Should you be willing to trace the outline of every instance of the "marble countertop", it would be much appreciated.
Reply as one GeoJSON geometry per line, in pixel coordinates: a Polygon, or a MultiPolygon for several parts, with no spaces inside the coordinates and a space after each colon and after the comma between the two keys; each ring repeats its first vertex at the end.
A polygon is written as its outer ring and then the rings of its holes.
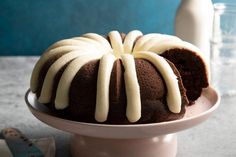
{"type": "MultiPolygon", "coordinates": [[[[69,142],[70,134],[64,132],[50,127],[36,119],[29,111],[24,101],[24,95],[29,87],[29,83],[30,75],[34,65],[39,57],[0,57],[0,130],[6,127],[15,127],[19,129],[27,136],[31,138],[51,137],[55,137],[57,150],[56,155],[58,157],[69,157],[69,142]]],[[[178,152],[177,157],[236,157],[236,113],[236,104],[235,106],[236,97],[223,97],[220,106],[214,114],[205,122],[193,128],[178,133],[178,152]]]]}

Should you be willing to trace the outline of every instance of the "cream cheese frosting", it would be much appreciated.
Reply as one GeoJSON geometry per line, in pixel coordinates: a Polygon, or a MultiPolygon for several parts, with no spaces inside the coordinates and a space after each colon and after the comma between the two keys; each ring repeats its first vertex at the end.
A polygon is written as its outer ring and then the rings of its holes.
{"type": "Polygon", "coordinates": [[[54,79],[56,75],[63,66],[73,59],[77,57],[83,55],[77,50],[73,51],[70,51],[72,52],[66,54],[61,57],[55,62],[51,65],[48,71],[44,80],[41,92],[41,94],[38,100],[41,103],[49,103],[51,99],[52,92],[54,79]]]}
{"type": "Polygon", "coordinates": [[[39,74],[41,70],[43,65],[50,59],[59,54],[60,56],[60,54],[64,54],[77,49],[79,48],[75,46],[61,46],[63,47],[59,47],[45,52],[38,61],[35,66],[32,73],[31,78],[30,87],[32,91],[32,92],[36,92],[38,85],[38,80],[39,74]]]}
{"type": "Polygon", "coordinates": [[[111,45],[110,44],[107,39],[106,39],[100,35],[99,35],[95,33],[86,33],[88,34],[84,34],[83,37],[89,38],[94,40],[98,42],[107,49],[111,51],[112,51],[111,45]]]}
{"type": "Polygon", "coordinates": [[[126,53],[131,53],[133,52],[133,48],[135,44],[135,40],[139,37],[141,37],[143,35],[142,32],[138,31],[139,30],[134,30],[127,34],[124,40],[123,46],[125,54],[126,53]]]}
{"type": "Polygon", "coordinates": [[[97,83],[97,89],[95,113],[95,119],[99,122],[103,122],[107,120],[109,109],[109,88],[110,78],[114,62],[118,59],[121,59],[125,71],[124,73],[125,87],[127,99],[126,118],[131,122],[137,122],[141,117],[141,99],[139,85],[136,72],[135,63],[135,58],[140,58],[145,59],[152,63],[161,74],[165,82],[167,89],[167,105],[170,111],[174,113],[179,113],[181,110],[181,96],[177,78],[167,61],[159,55],[167,50],[174,49],[174,48],[187,49],[196,53],[202,58],[204,58],[199,49],[192,45],[183,41],[177,37],[155,33],[144,35],[139,30],[135,30],[128,33],[123,42],[119,31],[111,31],[108,35],[110,42],[103,36],[93,33],[87,33],[80,37],[76,37],[59,41],[48,48],[37,63],[32,73],[31,80],[31,88],[32,92],[36,92],[38,88],[38,78],[43,66],[48,60],[53,58],[58,55],[60,56],[49,68],[44,80],[38,101],[41,103],[50,103],[52,95],[52,91],[54,79],[58,71],[66,64],[68,64],[61,77],[56,91],[55,108],[59,110],[67,108],[69,105],[69,93],[71,84],[75,76],[81,68],[83,66],[90,61],[98,59],[100,60],[99,65],[97,83]]]}
{"type": "Polygon", "coordinates": [[[63,73],[59,82],[56,94],[55,103],[55,108],[58,109],[65,109],[69,104],[69,92],[71,83],[73,79],[82,66],[92,60],[100,59],[102,55],[100,54],[96,54],[96,53],[94,54],[90,54],[82,56],[79,57],[75,59],[68,65],[63,73]]]}
{"type": "Polygon", "coordinates": [[[100,60],[98,73],[97,86],[96,106],[95,113],[95,119],[99,122],[103,122],[107,120],[108,113],[109,109],[109,88],[110,78],[113,66],[114,63],[116,59],[114,55],[110,54],[105,54],[100,60]]]}
{"type": "Polygon", "coordinates": [[[113,52],[118,59],[121,55],[122,53],[123,55],[123,45],[121,36],[119,32],[117,31],[111,31],[108,35],[108,36],[110,40],[113,51],[113,52]]]}
{"type": "Polygon", "coordinates": [[[141,99],[139,86],[137,77],[134,59],[134,56],[130,54],[123,54],[121,57],[125,72],[124,71],[125,86],[127,98],[127,104],[126,115],[128,119],[130,122],[134,122],[138,121],[141,117],[141,99]]]}
{"type": "Polygon", "coordinates": [[[175,40],[182,40],[178,38],[179,37],[163,34],[155,33],[151,33],[146,35],[145,35],[140,38],[135,45],[134,50],[134,52],[142,50],[145,50],[146,47],[150,47],[152,45],[160,44],[158,43],[162,41],[175,40]]]}

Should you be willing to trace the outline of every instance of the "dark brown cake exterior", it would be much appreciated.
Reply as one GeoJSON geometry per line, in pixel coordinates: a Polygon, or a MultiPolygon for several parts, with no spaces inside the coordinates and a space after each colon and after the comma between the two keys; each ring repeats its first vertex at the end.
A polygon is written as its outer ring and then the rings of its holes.
{"type": "MultiPolygon", "coordinates": [[[[63,76],[77,58],[71,58],[61,66],[58,60],[73,50],[63,51],[57,54],[53,51],[58,48],[54,46],[46,52],[42,58],[49,56],[47,60],[38,62],[42,66],[36,65],[35,71],[38,69],[37,85],[31,90],[35,93],[39,100],[47,84],[49,76],[49,71],[54,68],[55,73],[53,78],[53,82],[51,88],[51,94],[50,99],[43,103],[53,112],[57,114],[60,117],[81,122],[113,124],[138,124],[153,123],[174,120],[182,118],[185,112],[185,106],[193,103],[201,94],[202,89],[207,87],[209,83],[208,82],[206,65],[203,59],[194,52],[188,49],[178,48],[169,49],[162,52],[160,56],[164,57],[176,77],[178,88],[180,94],[181,104],[180,111],[177,113],[172,112],[169,107],[167,101],[167,93],[169,92],[167,88],[167,83],[158,68],[150,60],[143,58],[133,58],[136,76],[140,92],[141,112],[141,117],[134,122],[131,122],[127,117],[127,106],[129,97],[127,95],[127,83],[124,74],[126,70],[123,64],[124,61],[119,57],[114,60],[109,78],[109,108],[107,118],[102,121],[98,121],[95,116],[98,86],[98,77],[101,64],[101,59],[93,59],[82,66],[75,74],[69,86],[68,97],[68,104],[66,107],[58,109],[57,105],[55,104],[60,84],[63,76]],[[58,67],[56,68],[56,62],[58,67]]],[[[132,52],[136,44],[145,36],[138,34],[133,39],[128,35],[120,34],[121,42],[124,46],[128,39],[134,43],[130,47],[132,52]]],[[[114,43],[114,36],[108,36],[106,40],[103,36],[100,36],[105,39],[99,39],[99,41],[105,40],[110,44],[112,49],[119,49],[114,43]]],[[[61,44],[61,49],[67,46],[71,49],[74,41],[71,43],[65,42],[61,44]]],[[[98,36],[94,35],[94,39],[98,40],[98,36]]]]}
{"type": "MultiPolygon", "coordinates": [[[[171,65],[179,79],[179,85],[181,90],[182,96],[182,107],[181,112],[177,114],[170,112],[166,104],[166,88],[163,79],[158,71],[152,64],[145,60],[141,59],[135,60],[137,72],[137,75],[140,87],[141,94],[142,108],[142,115],[140,119],[135,123],[152,123],[173,120],[183,117],[185,110],[185,106],[188,105],[188,102],[183,85],[182,85],[180,76],[173,64],[171,65]]],[[[84,66],[78,73],[72,83],[72,87],[70,91],[70,104],[68,109],[71,116],[73,120],[96,123],[96,121],[94,118],[95,106],[96,102],[96,89],[98,66],[99,65],[98,61],[92,61],[84,66]]],[[[126,97],[124,79],[123,72],[124,74],[124,68],[123,68],[120,60],[117,60],[114,65],[111,76],[110,87],[109,112],[108,119],[103,123],[114,124],[127,124],[131,123],[127,120],[125,113],[126,113],[126,97]]]]}

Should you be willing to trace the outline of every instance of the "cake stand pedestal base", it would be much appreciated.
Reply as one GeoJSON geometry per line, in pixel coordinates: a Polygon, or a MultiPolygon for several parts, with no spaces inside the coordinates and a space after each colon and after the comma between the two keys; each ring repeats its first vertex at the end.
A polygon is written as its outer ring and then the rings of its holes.
{"type": "Polygon", "coordinates": [[[131,139],[107,139],[90,137],[86,136],[76,135],[72,136],[71,143],[71,152],[73,157],[129,157],[175,157],[177,152],[177,138],[176,134],[168,134],[166,135],[149,138],[131,139]]]}

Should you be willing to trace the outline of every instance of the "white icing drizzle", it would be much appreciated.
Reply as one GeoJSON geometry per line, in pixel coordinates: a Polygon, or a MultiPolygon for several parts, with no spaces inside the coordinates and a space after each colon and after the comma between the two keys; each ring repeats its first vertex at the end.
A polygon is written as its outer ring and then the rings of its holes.
{"type": "Polygon", "coordinates": [[[94,49],[96,52],[98,48],[99,50],[100,48],[100,44],[93,40],[91,40],[87,38],[81,37],[76,37],[78,38],[66,39],[62,40],[57,42],[51,46],[45,51],[48,51],[59,47],[66,46],[77,46],[77,48],[83,48],[88,50],[89,49],[94,49]]]}
{"type": "Polygon", "coordinates": [[[107,120],[108,113],[109,109],[109,90],[110,78],[113,66],[114,63],[116,59],[114,55],[110,54],[105,54],[100,60],[98,73],[97,86],[96,104],[95,113],[95,117],[96,121],[101,122],[103,122],[107,120]]]}
{"type": "Polygon", "coordinates": [[[84,34],[83,37],[84,37],[95,40],[96,41],[101,45],[101,50],[102,48],[104,52],[113,54],[114,55],[113,49],[112,49],[110,44],[107,39],[100,35],[93,33],[86,33],[88,34],[84,34]]]}
{"type": "Polygon", "coordinates": [[[148,34],[141,37],[137,42],[134,48],[134,51],[141,51],[145,49],[146,48],[150,47],[152,45],[157,45],[155,44],[159,45],[159,42],[163,41],[174,40],[182,40],[177,37],[169,35],[164,34],[152,33],[150,34],[148,34]]]}
{"type": "Polygon", "coordinates": [[[94,46],[97,50],[98,49],[102,51],[105,51],[105,47],[102,45],[97,41],[89,38],[83,37],[77,37],[73,38],[73,39],[84,42],[84,43],[88,44],[89,42],[90,46],[94,46]]]}
{"type": "Polygon", "coordinates": [[[101,45],[91,39],[85,38],[80,37],[80,39],[67,39],[56,42],[56,43],[49,47],[36,64],[32,73],[31,78],[31,90],[34,92],[36,92],[38,85],[38,80],[39,74],[41,70],[43,65],[49,60],[56,55],[62,54],[65,53],[69,53],[70,51],[77,50],[81,50],[81,52],[97,52],[104,51],[104,53],[108,52],[111,50],[107,50],[107,51],[101,48],[101,45]]]}
{"type": "Polygon", "coordinates": [[[80,51],[76,50],[74,51],[72,51],[64,55],[55,61],[50,67],[45,77],[42,88],[40,96],[38,100],[41,103],[49,103],[51,99],[53,87],[54,79],[56,75],[63,66],[73,59],[79,56],[85,55],[87,53],[81,53],[80,51]]]}
{"type": "Polygon", "coordinates": [[[108,50],[112,51],[111,45],[110,44],[107,39],[106,39],[102,36],[95,33],[86,33],[88,34],[84,34],[83,36],[97,41],[108,50]]]}
{"type": "Polygon", "coordinates": [[[152,33],[144,35],[142,37],[137,40],[133,50],[134,52],[139,51],[143,44],[147,42],[149,40],[154,37],[159,38],[157,37],[161,36],[161,34],[155,33],[152,33]]]}
{"type": "Polygon", "coordinates": [[[141,117],[141,101],[140,90],[136,72],[135,64],[133,55],[129,54],[123,54],[121,57],[123,65],[125,70],[124,74],[125,86],[127,98],[127,103],[126,116],[130,122],[134,122],[138,121],[141,117]]]}
{"type": "Polygon", "coordinates": [[[58,109],[65,109],[69,104],[69,92],[72,81],[75,76],[82,66],[89,62],[89,61],[94,60],[101,58],[102,54],[100,53],[91,53],[85,56],[79,57],[75,59],[68,65],[63,73],[59,82],[56,94],[55,103],[55,108],[58,109]]]}
{"type": "Polygon", "coordinates": [[[59,47],[46,52],[43,54],[36,64],[33,70],[31,77],[30,87],[32,92],[36,92],[36,91],[38,87],[38,80],[39,74],[41,70],[43,65],[51,58],[55,56],[60,54],[65,53],[78,49],[76,46],[62,46],[64,47],[59,47]]]}
{"type": "Polygon", "coordinates": [[[158,70],[161,74],[166,84],[167,90],[167,104],[170,111],[174,113],[179,113],[181,110],[181,95],[179,87],[177,78],[172,69],[166,60],[162,57],[156,54],[151,52],[139,51],[134,54],[135,58],[142,58],[147,60],[151,62],[158,70]]]}
{"type": "Polygon", "coordinates": [[[155,45],[161,45],[161,43],[164,43],[169,41],[178,42],[176,41],[181,41],[180,39],[174,36],[166,35],[159,35],[158,37],[154,37],[150,39],[141,46],[139,50],[141,51],[144,50],[148,50],[155,45]]]}
{"type": "Polygon", "coordinates": [[[135,41],[138,37],[143,35],[142,32],[138,31],[139,30],[135,30],[130,32],[126,35],[126,36],[124,40],[123,46],[124,48],[124,53],[132,53],[133,47],[135,43],[134,43],[135,41]]]}
{"type": "Polygon", "coordinates": [[[71,39],[63,39],[65,40],[61,40],[55,43],[49,47],[46,51],[48,51],[55,48],[63,46],[70,46],[68,45],[73,46],[78,46],[81,44],[77,41],[79,40],[71,39]]]}
{"type": "Polygon", "coordinates": [[[121,36],[119,32],[117,31],[112,31],[108,34],[111,44],[111,45],[113,49],[113,51],[116,57],[119,58],[123,52],[123,45],[121,36]]]}

